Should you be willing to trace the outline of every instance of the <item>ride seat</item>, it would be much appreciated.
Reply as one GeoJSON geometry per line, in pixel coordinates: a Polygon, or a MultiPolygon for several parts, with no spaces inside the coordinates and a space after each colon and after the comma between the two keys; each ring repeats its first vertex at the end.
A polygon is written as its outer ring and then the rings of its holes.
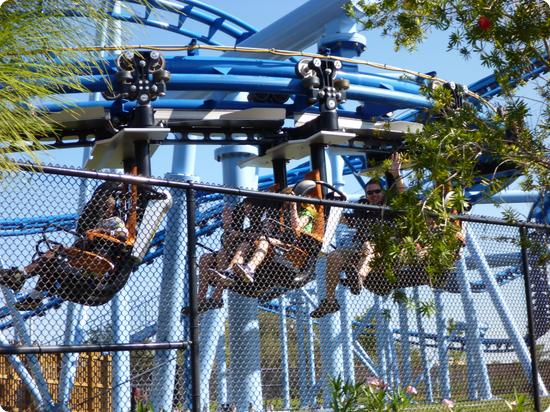
{"type": "Polygon", "coordinates": [[[70,265],[78,269],[96,274],[96,275],[101,276],[114,269],[114,264],[109,260],[97,254],[74,247],[63,248],[63,252],[67,257],[70,265]]]}

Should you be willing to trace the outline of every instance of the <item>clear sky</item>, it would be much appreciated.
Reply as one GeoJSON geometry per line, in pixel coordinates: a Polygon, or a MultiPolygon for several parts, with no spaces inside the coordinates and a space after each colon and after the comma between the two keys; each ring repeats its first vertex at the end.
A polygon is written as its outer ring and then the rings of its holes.
{"type": "MultiPolygon", "coordinates": [[[[488,75],[489,71],[481,66],[478,60],[474,58],[468,61],[463,60],[456,52],[446,52],[447,36],[443,33],[433,33],[419,49],[413,53],[406,51],[395,52],[391,38],[382,38],[378,32],[367,32],[367,49],[360,58],[410,69],[422,72],[437,71],[437,76],[460,83],[468,84],[488,75]]],[[[303,4],[306,0],[285,0],[269,1],[247,0],[208,0],[207,3],[239,18],[260,30],[284,15],[303,4]]],[[[220,183],[222,178],[221,173],[221,166],[213,159],[213,146],[199,146],[196,174],[205,182],[220,183]]],[[[140,38],[136,39],[136,43],[163,44],[186,44],[187,40],[180,36],[170,35],[163,31],[147,29],[146,39],[140,38]]],[[[172,148],[165,146],[158,150],[152,160],[152,171],[155,176],[162,176],[169,171],[172,158],[172,148]]],[[[72,165],[77,166],[82,162],[82,150],[64,150],[52,153],[52,163],[72,165]]],[[[362,68],[361,71],[374,71],[369,68],[362,68]]]]}

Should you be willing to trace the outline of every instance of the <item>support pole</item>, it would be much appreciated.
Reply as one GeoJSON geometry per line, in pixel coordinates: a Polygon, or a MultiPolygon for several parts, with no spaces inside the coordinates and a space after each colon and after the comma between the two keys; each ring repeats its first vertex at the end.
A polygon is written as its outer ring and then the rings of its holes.
{"type": "MultiPolygon", "coordinates": [[[[470,229],[467,233],[468,244],[470,252],[477,261],[479,265],[479,270],[498,314],[499,314],[504,327],[510,339],[526,375],[530,380],[532,375],[532,366],[528,348],[519,330],[516,325],[511,312],[500,292],[500,289],[486,259],[485,258],[475,236],[470,229]]],[[[539,379],[539,389],[545,397],[548,393],[543,381],[539,379]]]]}
{"type": "Polygon", "coordinates": [[[464,254],[462,254],[457,267],[457,279],[459,286],[461,299],[465,316],[466,350],[467,357],[468,393],[469,400],[477,399],[477,392],[482,399],[491,399],[492,396],[489,377],[485,357],[483,351],[481,334],[473,296],[467,276],[467,269],[464,254]]]}
{"type": "Polygon", "coordinates": [[[298,385],[299,401],[300,399],[299,407],[302,409],[308,409],[308,394],[310,386],[308,378],[307,359],[306,331],[307,325],[307,319],[309,318],[308,305],[304,297],[302,292],[299,290],[294,292],[295,294],[295,304],[297,308],[296,319],[296,338],[298,385]]]}
{"type": "Polygon", "coordinates": [[[192,412],[201,412],[200,401],[199,342],[198,301],[197,303],[197,288],[198,282],[196,262],[196,248],[197,238],[195,229],[196,211],[195,193],[191,186],[186,192],[187,220],[187,243],[188,289],[190,313],[189,321],[190,325],[191,351],[191,374],[192,412]]]}
{"type": "Polygon", "coordinates": [[[439,289],[435,289],[434,293],[436,309],[437,346],[438,350],[439,368],[439,384],[441,397],[444,399],[451,399],[450,379],[449,370],[448,343],[445,333],[446,333],[445,320],[443,312],[444,309],[442,295],[443,292],[439,289]]]}
{"type": "Polygon", "coordinates": [[[416,308],[416,317],[419,340],[421,359],[423,380],[424,380],[426,391],[426,403],[433,403],[433,393],[431,377],[430,370],[430,365],[427,358],[426,335],[423,323],[422,314],[419,307],[420,302],[420,298],[419,291],[418,287],[414,287],[413,292],[414,300],[416,308]]]}
{"type": "MultiPolygon", "coordinates": [[[[249,298],[229,290],[228,299],[228,314],[230,358],[229,383],[229,392],[230,402],[235,404],[238,411],[247,411],[251,407],[258,411],[263,409],[263,401],[261,381],[260,352],[260,339],[258,313],[258,300],[254,298],[249,298]]],[[[249,157],[257,154],[257,147],[243,145],[245,146],[225,146],[217,149],[215,153],[216,159],[222,162],[223,168],[223,178],[225,186],[257,189],[257,176],[255,168],[240,168],[239,163],[249,157]]],[[[221,323],[215,327],[223,329],[225,325],[221,323]]]]}
{"type": "Polygon", "coordinates": [[[313,144],[310,149],[311,153],[311,163],[312,169],[318,169],[320,172],[320,179],[323,181],[327,181],[327,176],[325,151],[325,146],[322,144],[313,144]]]}
{"type": "MultiPolygon", "coordinates": [[[[188,230],[194,230],[194,223],[190,228],[188,224],[186,202],[186,194],[181,190],[173,189],[171,193],[173,200],[173,205],[167,215],[167,221],[165,235],[165,249],[160,287],[159,308],[157,322],[158,328],[156,336],[156,342],[174,342],[185,339],[185,328],[180,321],[181,308],[189,304],[188,286],[190,281],[187,254],[188,230]]],[[[155,410],[171,410],[177,365],[177,350],[164,350],[155,353],[155,367],[153,375],[153,390],[151,398],[155,410]]],[[[187,176],[168,174],[171,180],[189,181],[191,177],[187,176]]],[[[185,326],[190,326],[190,319],[188,319],[185,326]]],[[[186,406],[191,408],[191,404],[186,406]]]]}
{"type": "Polygon", "coordinates": [[[282,384],[283,407],[286,411],[291,409],[290,401],[290,387],[289,364],[289,353],[287,325],[287,319],[286,308],[288,301],[286,297],[283,296],[279,298],[279,306],[280,310],[279,315],[279,325],[281,349],[282,357],[281,361],[282,377],[282,384]]]}
{"type": "Polygon", "coordinates": [[[536,342],[534,326],[533,305],[531,293],[531,284],[529,272],[529,264],[527,250],[527,241],[528,243],[527,230],[525,227],[520,227],[520,239],[522,262],[522,270],[523,272],[527,311],[528,329],[528,341],[531,358],[531,382],[532,386],[535,410],[538,412],[542,411],[541,406],[539,384],[538,363],[536,349],[536,342]]]}
{"type": "MultiPolygon", "coordinates": [[[[405,386],[413,385],[411,361],[411,354],[409,338],[409,334],[410,330],[409,326],[409,322],[406,304],[403,300],[399,300],[398,305],[399,320],[401,337],[401,353],[402,375],[402,381],[405,386]]],[[[404,297],[408,298],[406,290],[401,290],[404,297]]]]}
{"type": "Polygon", "coordinates": [[[285,188],[288,184],[287,182],[286,163],[286,159],[274,159],[272,160],[274,175],[274,181],[279,187],[281,189],[285,188]]]}

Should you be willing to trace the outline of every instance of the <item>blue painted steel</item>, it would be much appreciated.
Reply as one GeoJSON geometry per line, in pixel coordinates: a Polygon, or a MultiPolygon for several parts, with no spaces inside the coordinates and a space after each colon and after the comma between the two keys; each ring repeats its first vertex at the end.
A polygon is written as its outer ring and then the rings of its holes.
{"type": "MultiPolygon", "coordinates": [[[[399,300],[398,302],[399,324],[401,333],[400,337],[401,347],[402,380],[404,386],[412,385],[413,381],[412,380],[411,355],[409,337],[409,321],[406,304],[404,301],[399,300]]],[[[401,290],[403,296],[408,298],[406,290],[401,290]]]]}
{"type": "MultiPolygon", "coordinates": [[[[58,405],[62,411],[70,411],[69,407],[70,395],[74,386],[74,382],[78,365],[79,353],[67,353],[62,355],[61,371],[60,373],[58,393],[58,405]]],[[[65,325],[64,345],[81,344],[83,339],[82,327],[87,321],[88,308],[87,307],[69,302],[67,305],[67,312],[65,325]]]]}
{"type": "MultiPolygon", "coordinates": [[[[12,366],[17,374],[18,375],[38,407],[47,407],[42,396],[41,392],[38,387],[32,376],[27,369],[25,365],[18,356],[14,355],[7,355],[9,361],[12,366]]],[[[5,337],[4,334],[0,334],[0,344],[7,346],[11,344],[5,337]]],[[[2,287],[1,289],[5,296],[8,290],[7,288],[2,287]]]]}
{"type": "Polygon", "coordinates": [[[389,355],[392,374],[391,381],[391,386],[394,388],[401,388],[402,384],[400,371],[395,339],[388,327],[388,345],[389,349],[388,351],[389,355]]]}
{"type": "MultiPolygon", "coordinates": [[[[501,294],[500,290],[491,272],[491,270],[477,241],[476,237],[471,231],[467,231],[467,235],[469,251],[477,261],[479,266],[479,270],[483,279],[486,284],[493,303],[506,331],[516,350],[517,355],[520,362],[528,379],[531,379],[531,364],[529,351],[525,342],[516,326],[509,308],[501,294]]],[[[548,393],[542,379],[539,379],[539,390],[545,397],[548,393]]]]}
{"type": "MultiPolygon", "coordinates": [[[[217,381],[217,401],[219,405],[226,404],[228,401],[228,385],[227,381],[228,377],[226,359],[226,343],[223,335],[218,340],[216,350],[217,381]]],[[[202,394],[201,396],[201,406],[202,405],[202,394]]],[[[206,381],[206,385],[208,385],[209,381],[206,381]]],[[[221,311],[225,312],[226,308],[221,311]]],[[[201,383],[202,387],[206,386],[201,383]]]]}
{"type": "MultiPolygon", "coordinates": [[[[113,374],[112,408],[113,412],[125,412],[131,400],[131,382],[130,359],[130,352],[118,351],[113,353],[112,364],[113,369],[112,376],[113,374]]],[[[111,301],[111,307],[112,337],[114,343],[124,343],[129,342],[130,336],[130,326],[127,321],[131,319],[130,302],[130,297],[126,289],[122,289],[111,301]]]]}
{"type": "Polygon", "coordinates": [[[451,399],[450,377],[449,372],[449,367],[448,346],[446,334],[446,327],[444,313],[444,308],[442,295],[442,291],[438,289],[434,289],[434,298],[436,310],[436,319],[437,339],[438,349],[439,371],[439,386],[441,397],[444,399],[451,399]]]}
{"type": "MultiPolygon", "coordinates": [[[[255,410],[262,410],[260,352],[259,323],[257,313],[257,299],[242,296],[230,291],[228,308],[229,336],[230,353],[229,390],[230,402],[235,403],[239,411],[248,410],[251,403],[255,410]]],[[[220,148],[215,151],[215,158],[222,162],[224,186],[256,189],[258,182],[255,168],[239,168],[239,162],[257,154],[257,148],[252,146],[229,146],[220,148]]],[[[224,328],[221,323],[218,328],[224,328]]]]}
{"type": "MultiPolygon", "coordinates": [[[[331,389],[330,378],[344,377],[343,362],[343,350],[341,336],[342,330],[341,328],[340,317],[338,313],[333,313],[318,320],[322,372],[318,380],[322,380],[321,386],[323,390],[323,406],[329,407],[331,399],[331,389]]],[[[318,276],[316,283],[318,302],[319,304],[321,297],[326,295],[326,281],[325,276],[318,276]]],[[[316,273],[326,274],[326,258],[322,258],[317,261],[316,273]]]]}
{"type": "MultiPolygon", "coordinates": [[[[349,0],[310,0],[244,41],[240,45],[244,47],[268,47],[277,49],[296,50],[304,50],[316,43],[323,32],[325,25],[334,19],[344,15],[343,6],[349,0]]],[[[237,56],[243,54],[236,52],[226,52],[225,56],[237,56]]],[[[272,56],[276,59],[282,60],[287,58],[282,56],[272,56]]],[[[263,57],[262,54],[257,53],[252,57],[263,57]]]]}
{"type": "MultiPolygon", "coordinates": [[[[34,354],[28,354],[26,356],[28,367],[34,378],[35,386],[40,395],[44,409],[48,410],[54,406],[53,400],[49,392],[47,382],[42,372],[38,357],[34,354]]],[[[13,292],[9,289],[5,287],[1,287],[4,299],[10,311],[13,321],[14,328],[20,342],[24,345],[31,346],[32,342],[22,315],[14,306],[15,300],[13,292]]],[[[4,266],[2,261],[0,259],[0,264],[4,266]]]]}
{"type": "MultiPolygon", "coordinates": [[[[172,190],[173,205],[167,216],[165,248],[165,254],[160,291],[156,342],[173,342],[185,339],[183,325],[179,322],[181,309],[188,300],[187,290],[186,286],[189,281],[187,267],[187,255],[184,248],[187,243],[187,230],[194,230],[194,228],[187,228],[185,194],[182,190],[172,190]]],[[[176,369],[177,351],[173,350],[160,351],[155,354],[155,365],[152,384],[153,392],[151,397],[155,410],[170,410],[172,406],[176,369]]],[[[193,180],[190,175],[170,174],[167,177],[173,180],[184,181],[193,180]]],[[[181,165],[174,165],[177,169],[181,165]]],[[[185,406],[190,409],[190,404],[185,406]]]]}
{"type": "Polygon", "coordinates": [[[430,371],[430,367],[427,356],[427,352],[425,342],[426,340],[425,335],[425,331],[423,323],[423,316],[420,309],[420,301],[419,288],[414,286],[413,291],[413,298],[415,305],[416,320],[419,339],[420,350],[422,370],[422,379],[425,385],[425,396],[426,402],[433,403],[433,391],[430,371]]]}
{"type": "MultiPolygon", "coordinates": [[[[253,27],[238,19],[216,8],[196,0],[183,0],[166,2],[161,0],[149,0],[143,17],[123,12],[119,6],[117,8],[117,1],[110,1],[110,8],[106,11],[115,19],[161,29],[195,39],[205,44],[218,45],[220,44],[211,38],[219,31],[235,39],[236,44],[257,32],[253,27]],[[178,21],[177,25],[150,18],[154,11],[165,13],[169,12],[177,13],[178,21]],[[208,35],[203,35],[199,31],[195,32],[186,29],[182,26],[188,18],[208,26],[208,35]]],[[[65,15],[69,17],[82,17],[82,14],[74,11],[66,11],[65,15]]],[[[124,3],[143,5],[143,2],[134,0],[125,0],[124,3]]]]}
{"type": "Polygon", "coordinates": [[[337,294],[341,307],[340,312],[341,336],[343,359],[343,372],[345,381],[354,384],[355,382],[355,374],[353,344],[353,317],[350,308],[350,302],[351,298],[349,290],[345,290],[341,287],[338,287],[337,294]]]}
{"type": "Polygon", "coordinates": [[[296,337],[298,377],[299,407],[303,409],[308,407],[308,396],[310,384],[308,377],[307,349],[306,336],[307,321],[309,318],[308,306],[304,296],[301,290],[297,290],[293,294],[297,309],[296,316],[296,337]]]}
{"type": "Polygon", "coordinates": [[[482,349],[481,336],[477,314],[472,294],[467,277],[467,270],[465,258],[463,253],[458,263],[457,277],[465,316],[466,341],[468,384],[468,389],[469,399],[475,399],[476,395],[476,386],[479,387],[479,394],[482,399],[488,399],[492,398],[490,383],[486,362],[482,349]]]}
{"type": "Polygon", "coordinates": [[[287,322],[286,310],[287,304],[287,298],[283,296],[279,298],[279,308],[280,312],[279,317],[279,337],[281,348],[281,353],[282,385],[283,407],[286,410],[290,410],[290,385],[289,362],[287,322]]]}
{"type": "Polygon", "coordinates": [[[386,360],[386,352],[387,348],[386,343],[386,332],[384,327],[385,323],[382,304],[382,300],[377,294],[374,298],[374,303],[373,307],[377,326],[375,331],[376,343],[376,353],[378,362],[377,369],[379,372],[378,378],[383,380],[387,382],[388,372],[388,366],[386,360]]]}
{"type": "MultiPolygon", "coordinates": [[[[199,74],[176,74],[172,75],[167,87],[169,91],[201,91],[254,92],[304,95],[305,91],[300,80],[291,78],[263,77],[259,82],[257,77],[239,75],[199,74]]],[[[348,100],[364,101],[373,104],[391,105],[395,109],[418,108],[428,108],[432,105],[428,98],[418,94],[403,92],[384,88],[351,84],[346,93],[348,100]]],[[[83,76],[78,79],[84,87],[94,92],[100,92],[108,90],[105,76],[83,76]]],[[[79,91],[69,88],[64,88],[63,93],[74,93],[79,91]]],[[[114,76],[110,76],[109,81],[115,82],[114,76]]]]}
{"type": "Polygon", "coordinates": [[[227,373],[226,356],[225,323],[227,319],[227,297],[224,293],[224,308],[217,310],[212,310],[207,312],[202,315],[199,339],[200,346],[199,361],[200,365],[201,395],[200,403],[203,408],[208,408],[210,401],[210,379],[213,369],[215,360],[219,359],[218,370],[222,370],[226,373],[218,378],[218,385],[225,388],[224,403],[230,402],[231,396],[229,392],[229,373],[227,373]],[[221,353],[223,350],[223,358],[221,353]]]}

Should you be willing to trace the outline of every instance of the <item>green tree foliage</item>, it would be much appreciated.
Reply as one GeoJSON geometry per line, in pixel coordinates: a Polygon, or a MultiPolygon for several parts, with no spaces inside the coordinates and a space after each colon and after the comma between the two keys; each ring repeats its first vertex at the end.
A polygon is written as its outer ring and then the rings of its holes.
{"type": "MultiPolygon", "coordinates": [[[[550,85],[547,77],[540,78],[538,90],[546,110],[534,126],[526,127],[529,111],[525,103],[514,96],[516,86],[523,84],[522,75],[537,66],[547,69],[550,65],[550,5],[544,0],[522,1],[492,0],[381,0],[376,2],[359,1],[357,5],[347,4],[347,12],[358,19],[368,29],[381,29],[383,34],[393,37],[396,49],[405,48],[413,51],[434,29],[448,32],[448,49],[459,53],[467,59],[476,55],[487,68],[493,70],[504,90],[504,96],[498,109],[478,101],[464,99],[465,105],[457,104],[457,95],[434,79],[426,81],[424,91],[434,102],[432,109],[419,112],[419,118],[425,125],[422,131],[408,134],[404,140],[405,161],[410,186],[404,193],[393,198],[392,206],[405,210],[405,215],[397,220],[397,228],[380,230],[377,250],[380,256],[377,263],[391,280],[397,260],[412,261],[421,257],[432,282],[438,283],[437,277],[453,264],[462,239],[457,225],[450,224],[450,213],[467,211],[468,205],[463,192],[484,174],[489,176],[507,168],[513,168],[526,177],[522,187],[530,190],[537,189],[543,193],[550,187],[548,138],[550,127],[549,117],[550,85]]],[[[489,178],[486,182],[492,191],[500,190],[507,182],[489,178]]]]}
{"type": "MultiPolygon", "coordinates": [[[[23,152],[37,162],[34,150],[41,147],[39,140],[45,137],[55,137],[58,127],[41,104],[45,101],[59,104],[63,107],[70,108],[70,104],[66,97],[57,94],[64,89],[70,89],[76,92],[87,92],[86,88],[82,85],[76,76],[90,74],[93,68],[102,70],[101,63],[92,64],[88,61],[99,61],[100,51],[91,50],[90,47],[101,43],[110,44],[117,26],[111,17],[107,14],[102,0],[50,1],[28,0],[7,0],[0,8],[0,140],[0,170],[14,167],[8,154],[14,151],[23,152]]],[[[79,115],[77,107],[72,109],[74,117],[79,115]]]]}

